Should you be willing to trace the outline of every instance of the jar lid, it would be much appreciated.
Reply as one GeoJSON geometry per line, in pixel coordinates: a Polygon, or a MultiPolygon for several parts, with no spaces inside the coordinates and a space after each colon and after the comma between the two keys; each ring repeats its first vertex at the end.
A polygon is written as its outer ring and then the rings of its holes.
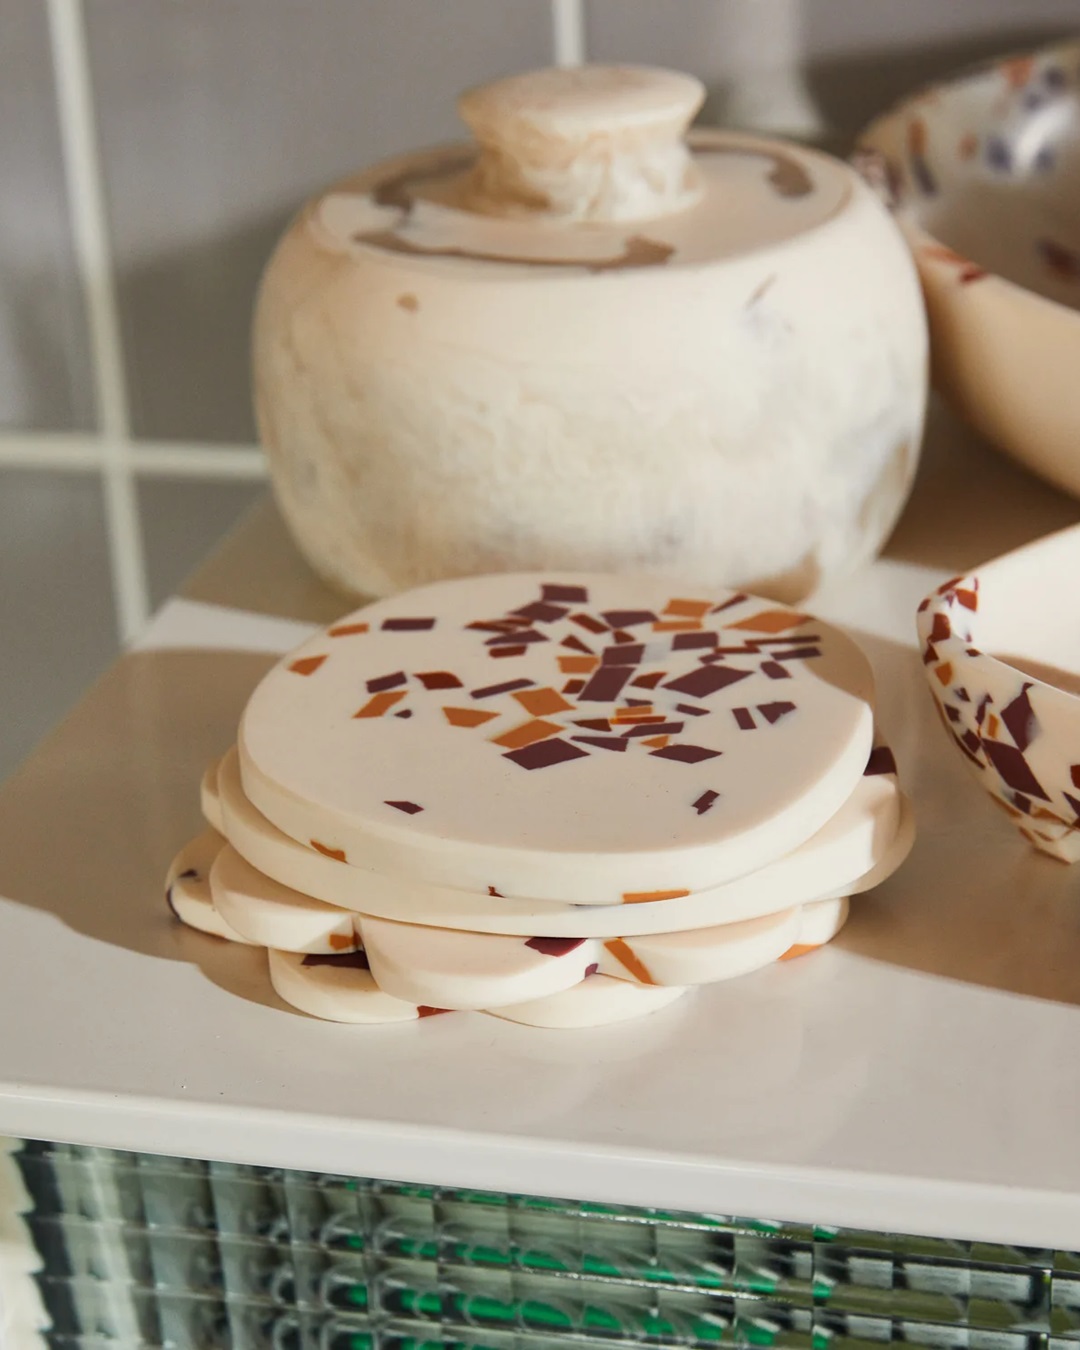
{"type": "Polygon", "coordinates": [[[424,152],[384,164],[337,188],[316,204],[313,220],[324,244],[339,251],[371,250],[453,269],[505,266],[532,275],[574,267],[602,271],[719,261],[788,242],[839,213],[851,192],[853,171],[837,159],[792,145],[735,133],[687,130],[705,95],[700,81],[682,73],[637,66],[586,66],[529,72],[471,90],[461,97],[458,109],[476,137],[474,145],[424,152]]]}

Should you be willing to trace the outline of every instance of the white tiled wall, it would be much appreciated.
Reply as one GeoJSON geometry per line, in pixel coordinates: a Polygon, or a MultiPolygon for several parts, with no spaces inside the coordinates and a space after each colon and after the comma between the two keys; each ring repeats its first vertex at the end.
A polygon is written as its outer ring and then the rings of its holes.
{"type": "Polygon", "coordinates": [[[293,208],[317,186],[382,154],[457,135],[453,95],[468,84],[585,50],[592,59],[644,61],[687,68],[704,77],[713,94],[710,110],[743,120],[801,124],[843,136],[902,89],[974,57],[1080,26],[1080,0],[0,0],[0,428],[0,610],[0,778],[117,649],[112,585],[125,581],[127,617],[162,599],[260,489],[258,457],[238,448],[253,439],[247,387],[247,334],[253,290],[268,250],[293,208]],[[63,146],[54,75],[58,32],[68,107],[78,106],[78,73],[90,74],[107,242],[115,265],[114,288],[96,289],[89,313],[108,352],[113,293],[135,450],[115,436],[105,452],[96,435],[95,372],[70,218],[73,202],[92,245],[93,192],[66,193],[63,146]],[[132,521],[131,501],[142,529],[143,566],[132,521]],[[139,469],[130,501],[126,487],[133,464],[139,469]],[[99,468],[112,465],[104,495],[99,468]]]}

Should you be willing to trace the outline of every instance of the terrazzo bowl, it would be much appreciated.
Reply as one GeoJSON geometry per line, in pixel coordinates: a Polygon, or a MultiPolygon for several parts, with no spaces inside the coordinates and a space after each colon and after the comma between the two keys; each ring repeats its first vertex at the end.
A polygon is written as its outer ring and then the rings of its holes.
{"type": "Polygon", "coordinates": [[[1072,526],[988,563],[967,576],[950,580],[920,604],[917,620],[925,671],[947,733],[991,796],[1035,848],[1064,862],[1080,861],[1080,625],[1063,612],[1061,598],[1080,567],[1080,526],[1072,526]]]}
{"type": "Polygon", "coordinates": [[[997,62],[916,94],[871,124],[862,135],[857,155],[866,169],[879,171],[920,270],[930,321],[934,380],[941,393],[988,439],[1038,475],[1080,497],[1080,155],[1080,41],[997,62]]]}

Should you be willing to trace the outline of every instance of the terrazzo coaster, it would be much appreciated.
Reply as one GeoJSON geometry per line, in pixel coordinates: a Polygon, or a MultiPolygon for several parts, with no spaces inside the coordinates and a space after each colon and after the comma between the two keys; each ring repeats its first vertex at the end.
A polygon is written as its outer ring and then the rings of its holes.
{"type": "Polygon", "coordinates": [[[659,579],[529,574],[446,581],[359,610],[302,645],[260,681],[241,718],[239,746],[243,790],[253,806],[290,838],[343,864],[441,886],[590,905],[666,897],[716,886],[791,853],[833,817],[854,789],[872,747],[872,675],[863,653],[838,630],[807,616],[740,593],[685,594],[659,579]]]}
{"type": "MultiPolygon", "coordinates": [[[[342,1023],[369,1024],[411,1021],[449,1011],[444,1008],[404,1001],[382,992],[374,981],[363,952],[324,957],[269,950],[268,957],[271,983],[280,998],[291,1006],[320,1019],[342,1023]]],[[[594,974],[565,990],[487,1011],[504,1019],[534,1026],[570,1028],[606,1025],[639,1017],[663,1008],[687,993],[685,989],[641,985],[594,974]]]]}
{"type": "Polygon", "coordinates": [[[366,917],[361,920],[363,943],[373,976],[380,987],[400,998],[454,1010],[479,1010],[554,994],[571,987],[596,970],[599,944],[594,940],[506,937],[419,926],[366,917]]]}
{"type": "Polygon", "coordinates": [[[911,828],[901,837],[903,801],[891,752],[880,743],[873,751],[855,790],[831,821],[797,851],[749,876],[713,889],[670,899],[608,907],[577,907],[556,901],[526,900],[450,889],[347,867],[290,839],[257,812],[243,794],[235,750],[226,755],[220,766],[219,788],[226,835],[235,849],[260,872],[306,896],[379,917],[443,927],[528,936],[541,932],[554,937],[606,937],[669,932],[752,918],[831,895],[856,893],[876,884],[902,863],[911,845],[911,828]]]}
{"type": "Polygon", "coordinates": [[[251,943],[302,953],[326,954],[354,950],[360,945],[356,931],[356,915],[352,912],[328,905],[278,883],[258,872],[222,839],[223,846],[211,865],[209,876],[209,889],[214,908],[226,925],[251,943]]]}
{"type": "Polygon", "coordinates": [[[750,920],[679,933],[598,939],[501,936],[388,921],[339,910],[262,879],[219,837],[209,830],[197,840],[200,870],[189,879],[204,892],[202,903],[190,913],[204,932],[215,920],[219,935],[314,959],[306,964],[369,972],[363,983],[405,1002],[451,1010],[484,1010],[545,997],[569,988],[595,973],[648,985],[696,985],[734,978],[831,940],[847,917],[847,899],[823,901],[750,920]],[[212,849],[219,850],[209,867],[209,888],[204,876],[212,849]],[[360,951],[355,962],[343,958],[360,951]],[[342,962],[323,960],[342,955],[342,962]]]}
{"type": "Polygon", "coordinates": [[[354,1024],[374,1024],[413,1021],[428,1011],[384,992],[378,987],[368,968],[366,957],[362,951],[331,956],[305,955],[269,949],[268,954],[270,982],[278,996],[292,1007],[322,1020],[354,1024]]]}
{"type": "Polygon", "coordinates": [[[173,915],[185,925],[209,935],[246,945],[255,945],[230,926],[217,911],[212,900],[209,877],[214,860],[225,845],[225,839],[214,828],[207,828],[181,849],[174,858],[167,872],[165,896],[166,902],[173,915]]]}
{"type": "Polygon", "coordinates": [[[837,934],[847,921],[850,905],[847,897],[838,897],[802,907],[800,914],[799,934],[796,943],[784,953],[780,959],[789,960],[809,953],[828,943],[837,934]]]}
{"type": "Polygon", "coordinates": [[[225,833],[224,821],[218,784],[218,769],[221,761],[216,761],[208,766],[201,779],[199,792],[201,813],[209,826],[221,834],[225,833]]]}

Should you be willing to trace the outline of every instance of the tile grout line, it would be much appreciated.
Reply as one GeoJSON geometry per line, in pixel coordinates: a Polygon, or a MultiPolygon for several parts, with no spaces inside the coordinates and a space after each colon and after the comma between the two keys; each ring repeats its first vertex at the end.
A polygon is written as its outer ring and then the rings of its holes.
{"type": "Polygon", "coordinates": [[[51,54],[70,220],[79,275],[85,303],[98,421],[102,433],[100,464],[115,608],[121,639],[126,642],[144,626],[150,609],[137,497],[130,457],[129,406],[116,297],[116,278],[110,243],[98,146],[98,136],[82,0],[47,0],[51,54]]]}
{"type": "MultiPolygon", "coordinates": [[[[137,477],[174,477],[208,481],[265,480],[269,474],[262,450],[256,445],[215,445],[202,443],[134,441],[126,444],[125,455],[131,472],[137,477]]],[[[109,452],[106,438],[93,434],[59,433],[53,434],[0,435],[0,469],[21,469],[64,472],[102,472],[109,452]]]]}
{"type": "Polygon", "coordinates": [[[583,64],[586,60],[586,29],[584,0],[551,0],[553,63],[560,67],[571,67],[583,64]]]}

